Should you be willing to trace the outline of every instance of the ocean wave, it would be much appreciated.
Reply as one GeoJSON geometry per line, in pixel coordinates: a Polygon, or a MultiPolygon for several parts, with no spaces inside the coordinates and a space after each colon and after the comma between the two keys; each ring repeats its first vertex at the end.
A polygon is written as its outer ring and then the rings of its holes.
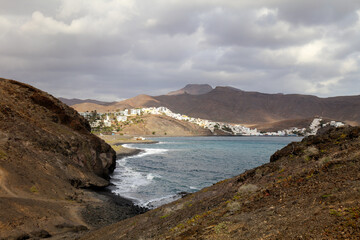
{"type": "Polygon", "coordinates": [[[148,174],[147,174],[146,178],[149,180],[153,180],[155,178],[161,178],[161,176],[157,174],[150,173],[148,174]]]}
{"type": "Polygon", "coordinates": [[[138,149],[142,150],[142,152],[136,155],[128,157],[126,158],[136,158],[143,157],[149,155],[158,155],[163,154],[169,151],[169,149],[164,149],[146,148],[136,148],[134,144],[124,144],[123,146],[127,148],[138,149]]]}
{"type": "Polygon", "coordinates": [[[150,184],[155,178],[161,178],[161,176],[157,174],[140,172],[126,165],[127,164],[127,160],[126,159],[122,159],[117,161],[117,166],[113,174],[112,175],[112,183],[116,186],[116,190],[113,190],[117,193],[122,194],[120,193],[134,192],[138,188],[141,186],[145,186],[150,184]]]}
{"type": "Polygon", "coordinates": [[[160,155],[165,153],[168,152],[168,149],[159,149],[143,148],[138,148],[144,151],[139,154],[128,158],[136,158],[143,157],[149,155],[160,155]]]}
{"type": "Polygon", "coordinates": [[[121,146],[125,147],[126,148],[134,148],[133,145],[129,144],[122,144],[121,146]]]}

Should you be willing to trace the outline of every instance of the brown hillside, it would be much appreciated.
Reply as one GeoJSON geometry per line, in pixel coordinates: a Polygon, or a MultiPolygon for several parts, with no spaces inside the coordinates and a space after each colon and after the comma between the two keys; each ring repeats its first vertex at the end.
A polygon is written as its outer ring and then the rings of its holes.
{"type": "MultiPolygon", "coordinates": [[[[250,124],[246,125],[251,128],[256,128],[260,131],[270,132],[275,131],[282,129],[289,129],[293,127],[302,128],[308,128],[311,123],[313,120],[313,118],[310,118],[306,119],[293,119],[278,121],[266,123],[252,125],[250,124]]],[[[323,119],[327,122],[331,121],[328,119],[323,119]]]]}
{"type": "Polygon", "coordinates": [[[266,94],[254,92],[246,92],[231,88],[225,87],[218,87],[206,94],[196,96],[192,95],[164,96],[154,97],[165,106],[176,112],[184,113],[190,116],[219,121],[248,124],[260,124],[293,119],[299,119],[312,118],[317,116],[344,121],[351,121],[360,123],[360,116],[357,111],[360,110],[360,96],[329,98],[319,98],[314,96],[300,95],[266,94]]]}
{"type": "Polygon", "coordinates": [[[0,79],[0,238],[23,239],[70,233],[84,230],[92,227],[82,220],[80,213],[90,202],[101,205],[102,201],[89,191],[80,188],[101,188],[109,184],[109,175],[115,167],[115,151],[102,140],[90,133],[90,125],[74,110],[48,94],[26,84],[10,80],[0,79]]]}
{"type": "Polygon", "coordinates": [[[182,94],[199,95],[204,94],[209,92],[214,89],[209,85],[207,84],[188,84],[183,88],[179,90],[170,92],[166,95],[178,95],[182,94]]]}
{"type": "Polygon", "coordinates": [[[70,106],[72,107],[79,112],[94,111],[105,113],[105,112],[121,110],[128,108],[137,108],[151,106],[157,107],[161,106],[161,103],[160,103],[154,98],[150,96],[146,95],[138,95],[138,96],[119,102],[113,104],[107,105],[106,106],[92,103],[83,103],[77,104],[70,106]]]}
{"type": "Polygon", "coordinates": [[[126,135],[153,136],[201,136],[212,135],[210,131],[199,126],[194,124],[182,121],[177,120],[166,116],[158,115],[145,115],[139,118],[139,123],[129,125],[124,127],[124,129],[120,132],[126,135]]]}
{"type": "Polygon", "coordinates": [[[360,182],[359,178],[360,166],[360,128],[343,128],[333,129],[321,135],[305,138],[299,143],[292,143],[272,156],[271,162],[246,172],[231,179],[225,180],[174,202],[130,219],[109,226],[86,235],[82,239],[86,240],[99,239],[206,239],[360,239],[360,182]]]}
{"type": "Polygon", "coordinates": [[[93,111],[96,110],[97,112],[101,112],[103,113],[115,110],[113,106],[113,105],[106,106],[97,104],[95,103],[84,102],[84,103],[75,104],[70,106],[76,110],[76,111],[81,112],[93,111]]]}
{"type": "Polygon", "coordinates": [[[62,97],[58,98],[60,101],[70,106],[77,104],[86,103],[95,103],[95,104],[107,106],[108,105],[114,104],[117,102],[107,102],[95,100],[89,99],[85,99],[85,100],[73,98],[74,99],[60,98],[62,97]]]}
{"type": "MultiPolygon", "coordinates": [[[[294,124],[303,123],[316,116],[345,122],[352,125],[360,125],[360,96],[352,96],[325,98],[320,98],[315,96],[291,94],[267,94],[255,92],[247,92],[237,89],[229,87],[217,87],[208,93],[197,95],[186,94],[188,93],[173,95],[165,95],[153,97],[141,95],[118,103],[107,107],[112,110],[133,107],[152,107],[163,106],[167,107],[174,112],[185,114],[192,117],[197,117],[216,121],[245,124],[248,125],[256,125],[263,129],[271,129],[278,130],[287,127],[302,127],[294,124]]],[[[93,106],[87,110],[94,110],[97,107],[93,106]]],[[[79,111],[80,109],[77,105],[73,107],[79,111]]],[[[104,109],[101,105],[97,110],[104,109]]],[[[82,111],[86,109],[82,108],[82,111]]]]}

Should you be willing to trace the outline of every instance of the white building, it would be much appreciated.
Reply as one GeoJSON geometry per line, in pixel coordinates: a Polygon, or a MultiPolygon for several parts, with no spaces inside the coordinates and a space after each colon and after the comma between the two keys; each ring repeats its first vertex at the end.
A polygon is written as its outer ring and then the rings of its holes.
{"type": "Polygon", "coordinates": [[[107,127],[111,127],[112,123],[111,125],[111,121],[105,120],[104,121],[104,126],[107,127]]]}
{"type": "Polygon", "coordinates": [[[101,120],[97,120],[95,121],[90,124],[91,128],[99,127],[101,122],[101,120]]]}
{"type": "Polygon", "coordinates": [[[127,121],[127,116],[117,116],[116,118],[118,122],[123,122],[127,121]]]}

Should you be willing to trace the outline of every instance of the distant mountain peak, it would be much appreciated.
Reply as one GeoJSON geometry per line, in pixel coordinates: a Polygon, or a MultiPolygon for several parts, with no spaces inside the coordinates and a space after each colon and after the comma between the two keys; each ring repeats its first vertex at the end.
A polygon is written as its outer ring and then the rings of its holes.
{"type": "Polygon", "coordinates": [[[213,90],[213,88],[208,84],[187,84],[185,87],[179,90],[170,92],[166,95],[178,95],[185,94],[196,95],[200,95],[205,94],[213,90]]]}

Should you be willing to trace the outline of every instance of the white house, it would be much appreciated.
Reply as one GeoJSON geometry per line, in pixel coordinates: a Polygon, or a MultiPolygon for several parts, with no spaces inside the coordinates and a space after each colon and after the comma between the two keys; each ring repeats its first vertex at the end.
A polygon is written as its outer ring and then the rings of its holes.
{"type": "Polygon", "coordinates": [[[104,126],[107,127],[111,127],[111,121],[104,120],[104,126]]]}
{"type": "Polygon", "coordinates": [[[141,115],[141,109],[131,109],[131,115],[141,115]]]}
{"type": "Polygon", "coordinates": [[[99,127],[101,122],[101,120],[97,120],[93,122],[89,125],[93,128],[98,127],[99,127]]]}
{"type": "Polygon", "coordinates": [[[117,116],[116,118],[118,122],[123,122],[127,121],[127,116],[117,116]]]}

